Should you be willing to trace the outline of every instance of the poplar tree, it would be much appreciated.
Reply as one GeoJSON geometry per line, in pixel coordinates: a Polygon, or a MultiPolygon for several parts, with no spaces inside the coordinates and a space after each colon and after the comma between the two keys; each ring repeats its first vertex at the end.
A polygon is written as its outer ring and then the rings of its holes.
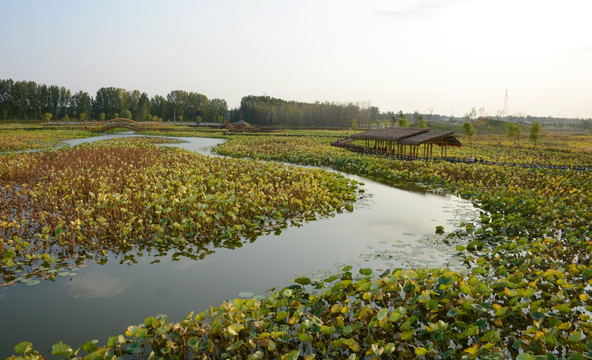
{"type": "Polygon", "coordinates": [[[472,145],[472,138],[475,134],[476,132],[471,122],[465,122],[463,125],[463,130],[464,134],[468,136],[470,144],[472,145]]]}
{"type": "Polygon", "coordinates": [[[532,140],[535,146],[536,147],[541,136],[541,123],[534,121],[530,129],[530,133],[529,136],[530,140],[532,140]]]}

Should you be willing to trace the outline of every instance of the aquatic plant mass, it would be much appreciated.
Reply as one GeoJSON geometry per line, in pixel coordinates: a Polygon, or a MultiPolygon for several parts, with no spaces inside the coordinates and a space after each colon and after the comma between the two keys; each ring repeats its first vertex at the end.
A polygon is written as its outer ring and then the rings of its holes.
{"type": "MultiPolygon", "coordinates": [[[[442,268],[390,269],[377,273],[368,267],[356,270],[346,265],[339,274],[319,280],[304,276],[294,279],[294,284],[261,298],[231,300],[175,323],[163,316],[148,316],[142,324],[135,325],[101,343],[92,340],[75,347],[61,343],[53,345],[52,354],[63,358],[112,359],[116,358],[291,359],[331,358],[336,359],[399,358],[585,359],[592,357],[592,268],[590,264],[592,245],[592,172],[584,171],[446,163],[442,161],[400,161],[378,156],[357,154],[331,147],[327,138],[277,136],[238,136],[215,150],[228,156],[325,166],[364,176],[392,185],[461,194],[481,209],[480,221],[446,235],[447,239],[463,238],[467,244],[456,247],[467,265],[465,272],[442,268]]],[[[182,220],[196,212],[195,222],[215,236],[232,239],[234,233],[259,228],[269,220],[311,216],[346,208],[356,199],[356,184],[323,171],[309,171],[248,160],[208,159],[193,154],[141,144],[122,142],[92,145],[46,153],[14,155],[0,158],[2,196],[19,206],[2,206],[3,268],[6,283],[18,280],[17,272],[36,277],[51,276],[61,258],[70,259],[69,250],[99,253],[103,246],[112,251],[134,247],[133,241],[148,243],[157,252],[161,242],[173,249],[188,247],[201,239],[195,226],[182,220]],[[198,207],[196,198],[218,208],[219,218],[198,207]],[[273,194],[274,203],[248,196],[259,191],[273,194]],[[35,234],[42,240],[34,250],[26,239],[35,234]],[[106,233],[116,234],[113,244],[106,241],[106,233]],[[20,213],[28,216],[30,223],[20,221],[20,213]],[[300,202],[290,200],[298,193],[300,202]]],[[[40,359],[41,353],[29,342],[16,343],[14,358],[40,359]]],[[[572,158],[582,159],[576,147],[572,158]]]]}
{"type": "Polygon", "coordinates": [[[125,254],[133,260],[133,248],[158,254],[174,250],[176,257],[203,258],[209,253],[210,242],[223,243],[226,248],[240,243],[240,236],[252,236],[270,229],[285,226],[286,221],[297,222],[353,208],[352,204],[356,199],[356,183],[337,174],[270,163],[205,156],[182,150],[158,147],[149,143],[163,142],[153,138],[110,141],[54,151],[19,154],[0,158],[1,214],[0,230],[3,286],[24,282],[31,285],[38,284],[41,279],[52,278],[90,259],[99,262],[104,261],[108,253],[125,254]]]}
{"type": "Polygon", "coordinates": [[[0,133],[0,153],[8,151],[47,148],[53,147],[59,144],[60,141],[77,137],[89,137],[95,135],[93,132],[81,130],[40,130],[32,131],[23,129],[21,130],[3,130],[0,133]]]}

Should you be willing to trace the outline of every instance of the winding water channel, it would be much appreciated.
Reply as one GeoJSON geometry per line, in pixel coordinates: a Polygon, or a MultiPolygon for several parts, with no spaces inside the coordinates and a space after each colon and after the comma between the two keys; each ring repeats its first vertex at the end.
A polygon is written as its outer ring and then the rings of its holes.
{"type": "MultiPolygon", "coordinates": [[[[97,339],[103,343],[111,336],[124,333],[127,326],[141,323],[148,315],[167,314],[172,321],[178,321],[191,311],[202,311],[225,300],[243,296],[264,295],[269,288],[291,285],[293,279],[303,275],[321,279],[347,265],[370,268],[377,272],[396,267],[408,268],[448,266],[454,268],[463,267],[455,251],[456,244],[444,244],[443,237],[434,235],[436,225],[444,226],[446,232],[453,231],[461,222],[475,218],[477,213],[471,203],[456,197],[414,193],[397,189],[355,176],[345,175],[364,183],[365,194],[351,214],[347,212],[282,230],[280,234],[262,235],[252,242],[246,240],[239,249],[218,248],[201,261],[181,257],[177,262],[170,257],[135,256],[136,263],[113,257],[104,265],[90,263],[84,268],[72,271],[72,275],[57,277],[55,281],[43,281],[34,287],[21,284],[0,288],[0,359],[13,354],[13,346],[22,341],[30,341],[47,357],[52,344],[61,341],[75,347],[88,340],[97,339]]],[[[206,154],[224,140],[200,138],[179,138],[186,142],[171,145],[206,154]]],[[[80,143],[134,135],[128,133],[65,141],[70,147],[80,143]]]]}

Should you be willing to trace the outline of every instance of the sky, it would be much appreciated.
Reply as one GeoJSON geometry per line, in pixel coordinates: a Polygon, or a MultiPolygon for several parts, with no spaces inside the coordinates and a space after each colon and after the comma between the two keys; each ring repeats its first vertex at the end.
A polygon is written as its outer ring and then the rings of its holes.
{"type": "Polygon", "coordinates": [[[64,86],[74,92],[85,91],[94,97],[98,88],[111,86],[146,92],[150,97],[179,89],[226,100],[230,108],[239,107],[242,96],[261,95],[304,102],[358,103],[363,106],[378,106],[381,112],[397,111],[463,116],[474,108],[484,108],[484,115],[495,116],[506,106],[510,115],[592,118],[592,1],[586,0],[180,0],[0,0],[0,79],[27,80],[40,84],[64,86]]]}

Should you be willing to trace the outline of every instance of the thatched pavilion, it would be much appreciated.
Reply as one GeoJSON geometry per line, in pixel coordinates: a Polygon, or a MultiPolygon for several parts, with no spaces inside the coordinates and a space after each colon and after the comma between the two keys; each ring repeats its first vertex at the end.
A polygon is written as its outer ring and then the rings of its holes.
{"type": "Polygon", "coordinates": [[[460,142],[454,135],[454,131],[438,130],[434,130],[422,128],[407,128],[397,127],[395,128],[375,129],[360,133],[354,134],[350,138],[354,140],[365,140],[365,151],[382,153],[402,156],[423,157],[433,157],[433,145],[440,147],[440,156],[446,156],[446,149],[450,146],[463,146],[460,142]]]}

